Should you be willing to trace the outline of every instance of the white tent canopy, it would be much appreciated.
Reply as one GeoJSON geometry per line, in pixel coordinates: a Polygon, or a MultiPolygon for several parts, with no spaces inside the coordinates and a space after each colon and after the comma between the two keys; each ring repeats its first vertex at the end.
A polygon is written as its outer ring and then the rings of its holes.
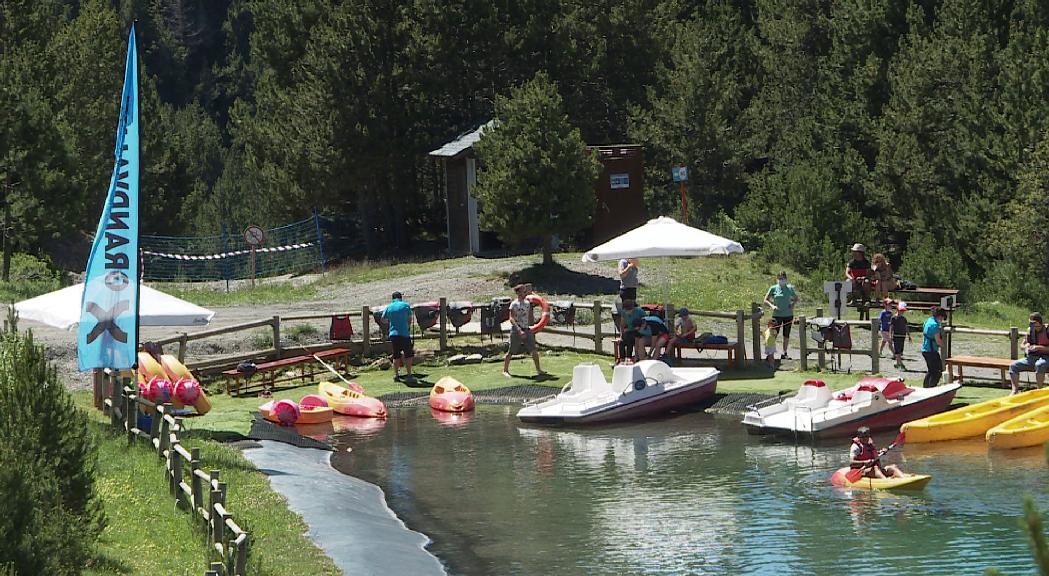
{"type": "MultiPolygon", "coordinates": [[[[203,326],[208,324],[214,315],[212,311],[148,287],[141,285],[140,296],[140,326],[203,326]]],[[[14,307],[20,318],[36,321],[66,330],[71,329],[79,323],[84,284],[81,283],[17,303],[14,307]]]]}
{"type": "Polygon", "coordinates": [[[585,262],[594,262],[639,257],[686,257],[720,255],[745,252],[742,245],[737,242],[680,223],[670,217],[659,217],[602,244],[585,253],[581,259],[585,262]]]}

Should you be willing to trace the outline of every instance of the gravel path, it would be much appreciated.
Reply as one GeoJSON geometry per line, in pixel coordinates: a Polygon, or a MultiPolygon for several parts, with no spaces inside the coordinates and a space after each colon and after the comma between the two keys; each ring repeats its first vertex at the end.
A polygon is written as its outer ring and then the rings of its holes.
{"type": "MultiPolygon", "coordinates": [[[[409,302],[426,302],[445,295],[451,301],[462,300],[485,301],[494,296],[511,295],[507,283],[517,281],[515,273],[537,261],[535,257],[523,256],[503,259],[456,261],[446,269],[402,278],[359,283],[350,282],[329,288],[322,297],[293,303],[214,307],[216,314],[209,328],[218,328],[280,315],[309,314],[314,313],[327,314],[359,309],[363,305],[379,305],[388,302],[392,292],[400,290],[409,302]]],[[[608,265],[583,263],[573,258],[563,258],[558,261],[565,269],[535,284],[536,290],[552,300],[602,293],[606,302],[613,302],[618,285],[608,265]]],[[[48,354],[71,389],[84,389],[90,386],[89,375],[76,371],[75,334],[26,320],[19,328],[32,330],[36,339],[47,347],[48,354]]],[[[190,342],[187,357],[196,360],[256,349],[251,332],[241,332],[190,342]]],[[[1008,339],[1003,338],[967,336],[956,338],[952,353],[1009,357],[1008,339]]],[[[907,345],[905,363],[910,371],[897,371],[888,357],[881,358],[882,374],[904,376],[908,381],[921,383],[925,367],[919,351],[921,336],[915,334],[915,341],[907,345]]],[[[542,344],[590,349],[592,345],[585,339],[541,333],[538,340],[542,344]]],[[[698,330],[735,336],[734,322],[700,319],[698,330]]],[[[143,327],[140,339],[144,341],[169,337],[180,332],[179,328],[143,327]]],[[[864,356],[843,357],[844,367],[860,373],[870,370],[870,359],[864,356]]],[[[320,334],[305,336],[304,344],[326,340],[327,321],[302,322],[313,325],[320,334]]],[[[854,347],[862,349],[869,347],[869,331],[853,330],[854,347]]],[[[781,370],[797,369],[797,329],[790,349],[794,359],[781,362],[781,370]]],[[[997,379],[997,371],[966,370],[967,374],[997,379]]],[[[462,328],[468,332],[477,332],[479,327],[475,322],[462,328]]],[[[309,283],[317,277],[305,277],[291,280],[297,283],[309,283]]],[[[612,324],[603,327],[606,334],[612,332],[612,324]]],[[[750,356],[749,327],[746,355],[750,356]]],[[[611,350],[611,340],[605,342],[605,351],[611,350]]],[[[591,331],[590,326],[580,326],[579,331],[591,331]]],[[[816,364],[813,354],[809,367],[816,364]]]]}

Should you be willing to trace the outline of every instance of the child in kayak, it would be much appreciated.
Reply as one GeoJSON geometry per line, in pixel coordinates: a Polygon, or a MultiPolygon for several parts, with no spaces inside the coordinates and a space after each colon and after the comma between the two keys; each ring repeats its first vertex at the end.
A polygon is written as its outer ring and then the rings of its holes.
{"type": "Polygon", "coordinates": [[[886,453],[887,449],[878,450],[871,437],[871,430],[865,426],[857,429],[857,436],[853,438],[850,453],[850,468],[864,468],[864,477],[883,478],[902,478],[908,476],[895,465],[882,465],[879,458],[886,453]]]}

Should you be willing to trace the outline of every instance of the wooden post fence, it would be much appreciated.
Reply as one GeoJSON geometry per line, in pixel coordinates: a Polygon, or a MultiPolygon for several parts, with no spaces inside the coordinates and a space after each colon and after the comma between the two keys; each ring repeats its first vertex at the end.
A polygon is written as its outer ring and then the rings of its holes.
{"type": "Polygon", "coordinates": [[[599,354],[603,353],[603,303],[596,299],[593,304],[593,321],[595,333],[594,336],[594,346],[595,352],[599,354]]]}
{"type": "Polygon", "coordinates": [[[443,354],[447,348],[447,342],[448,332],[447,327],[448,323],[447,306],[448,302],[446,297],[441,297],[439,300],[439,328],[440,332],[439,343],[439,351],[443,354]]]}
{"type": "Polygon", "coordinates": [[[759,304],[751,302],[751,318],[752,346],[753,358],[757,361],[763,358],[761,336],[761,321],[763,313],[759,304]]]}
{"type": "Polygon", "coordinates": [[[807,324],[805,316],[799,316],[798,319],[799,356],[800,364],[800,368],[803,372],[808,370],[808,335],[806,332],[806,328],[807,324]]]}
{"type": "Polygon", "coordinates": [[[371,331],[371,311],[369,306],[366,305],[362,307],[362,354],[367,357],[370,353],[371,331]]]}
{"type": "MultiPolygon", "coordinates": [[[[234,522],[232,514],[226,510],[227,484],[219,481],[220,473],[217,469],[205,474],[201,467],[200,448],[188,450],[181,445],[182,419],[175,416],[171,404],[156,405],[137,396],[137,390],[129,386],[122,386],[120,400],[112,405],[114,414],[120,414],[119,426],[123,426],[127,432],[130,446],[139,437],[146,439],[162,460],[169,491],[179,508],[187,509],[194,518],[200,517],[208,528],[209,548],[222,560],[210,563],[206,574],[246,576],[249,535],[234,522]],[[152,419],[149,432],[138,429],[137,423],[140,407],[148,409],[152,419]],[[188,467],[190,477],[187,483],[185,476],[188,467]]],[[[107,386],[120,377],[115,374],[107,375],[107,386]]]]}
{"type": "Polygon", "coordinates": [[[870,320],[871,336],[871,372],[876,374],[880,372],[880,322],[876,317],[870,320]]]}
{"type": "MultiPolygon", "coordinates": [[[[745,365],[746,356],[745,335],[744,310],[740,309],[737,310],[735,319],[737,327],[737,361],[739,366],[745,365]]],[[[755,356],[755,361],[757,361],[759,357],[755,356]]]]}

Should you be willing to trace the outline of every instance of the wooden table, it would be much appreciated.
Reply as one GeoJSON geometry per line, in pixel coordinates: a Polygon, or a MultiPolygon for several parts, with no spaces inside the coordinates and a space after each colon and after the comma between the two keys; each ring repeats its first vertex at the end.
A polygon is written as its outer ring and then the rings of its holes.
{"type": "Polygon", "coordinates": [[[929,309],[934,306],[938,306],[942,297],[954,296],[954,306],[947,311],[952,311],[958,308],[959,304],[958,299],[959,290],[955,289],[930,287],[924,287],[911,290],[898,289],[889,292],[893,299],[898,302],[902,300],[907,303],[908,307],[913,307],[917,309],[929,309]]]}

